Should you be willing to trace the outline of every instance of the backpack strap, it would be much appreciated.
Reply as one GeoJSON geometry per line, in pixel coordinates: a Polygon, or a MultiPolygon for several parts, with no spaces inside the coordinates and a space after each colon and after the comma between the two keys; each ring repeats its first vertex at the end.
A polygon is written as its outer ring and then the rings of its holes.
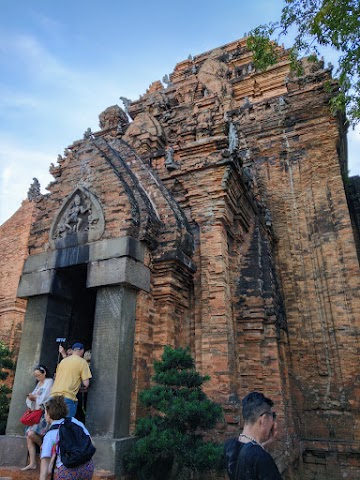
{"type": "Polygon", "coordinates": [[[241,469],[243,469],[244,458],[245,456],[245,452],[250,445],[255,445],[255,443],[251,442],[244,444],[244,445],[241,449],[237,459],[235,471],[234,480],[238,480],[240,478],[239,475],[241,471],[241,469]]]}
{"type": "MultiPolygon", "coordinates": [[[[58,448],[59,432],[57,435],[57,438],[55,450],[55,456],[54,461],[52,467],[51,476],[50,480],[54,480],[54,475],[57,459],[57,458],[59,454],[58,448]]],[[[59,430],[61,425],[63,425],[64,422],[62,422],[51,426],[48,431],[53,430],[59,430]]]]}
{"type": "Polygon", "coordinates": [[[56,425],[51,425],[48,431],[53,430],[58,430],[61,424],[54,424],[56,425]]]}

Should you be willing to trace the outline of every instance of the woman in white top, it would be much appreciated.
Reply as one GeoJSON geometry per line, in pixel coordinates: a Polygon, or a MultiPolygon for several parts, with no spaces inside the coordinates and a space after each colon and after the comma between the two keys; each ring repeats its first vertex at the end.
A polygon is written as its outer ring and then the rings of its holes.
{"type": "MultiPolygon", "coordinates": [[[[44,365],[39,365],[34,368],[33,374],[37,381],[35,389],[27,395],[26,402],[27,407],[33,410],[44,408],[43,406],[50,396],[50,392],[53,384],[53,379],[49,377],[49,373],[47,367],[44,365]]],[[[36,469],[36,444],[41,446],[43,437],[45,433],[47,425],[44,412],[41,418],[39,424],[33,425],[26,428],[25,433],[27,440],[27,445],[29,453],[29,464],[21,470],[27,470],[36,469]]]]}

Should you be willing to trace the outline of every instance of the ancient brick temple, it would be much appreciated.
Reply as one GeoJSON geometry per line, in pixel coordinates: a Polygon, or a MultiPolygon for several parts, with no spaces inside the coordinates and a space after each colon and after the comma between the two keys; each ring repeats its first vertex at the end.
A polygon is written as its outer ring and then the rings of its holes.
{"type": "Polygon", "coordinates": [[[342,119],[330,115],[328,102],[337,85],[322,63],[304,63],[305,75],[293,78],[285,54],[280,62],[263,73],[256,72],[244,39],[178,63],[168,78],[153,83],[137,102],[123,98],[126,112],[114,105],[100,115],[100,132],[85,131],[84,139],[74,142],[50,169],[54,177],[47,195],[35,195],[26,259],[19,284],[13,287],[12,296],[27,304],[7,432],[13,443],[23,433],[18,421],[24,407],[24,397],[32,385],[31,369],[40,360],[54,368],[57,360],[56,337],[82,341],[92,352],[93,381],[89,393],[86,423],[98,447],[97,465],[121,475],[121,455],[140,411],[138,392],[149,385],[153,361],[161,355],[164,345],[190,346],[199,371],[211,375],[206,392],[224,407],[224,421],[213,435],[220,441],[240,429],[240,399],[251,390],[258,389],[274,399],[278,416],[279,440],[273,453],[286,479],[358,479],[360,466],[359,263],[355,238],[359,240],[359,183],[356,179],[348,184],[348,202],[343,181],[346,170],[346,135],[342,119]]]}

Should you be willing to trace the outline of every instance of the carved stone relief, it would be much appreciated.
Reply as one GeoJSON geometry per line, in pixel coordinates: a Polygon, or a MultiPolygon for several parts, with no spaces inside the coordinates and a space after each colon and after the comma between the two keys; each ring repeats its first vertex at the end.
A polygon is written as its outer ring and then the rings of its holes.
{"type": "Polygon", "coordinates": [[[54,221],[50,231],[50,244],[51,248],[62,248],[90,242],[97,240],[103,235],[105,223],[102,208],[97,198],[88,190],[82,186],[78,186],[65,200],[59,212],[54,221]]]}
{"type": "Polygon", "coordinates": [[[201,67],[198,73],[198,78],[201,83],[204,84],[208,93],[213,93],[217,94],[221,98],[227,94],[231,94],[232,89],[228,81],[228,75],[229,69],[227,65],[215,59],[209,58],[204,63],[201,67]]]}

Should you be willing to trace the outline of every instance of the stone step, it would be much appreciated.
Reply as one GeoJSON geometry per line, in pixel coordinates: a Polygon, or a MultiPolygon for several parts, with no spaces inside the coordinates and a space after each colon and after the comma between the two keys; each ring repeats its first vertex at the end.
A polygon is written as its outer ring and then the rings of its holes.
{"type": "MultiPolygon", "coordinates": [[[[39,480],[39,467],[35,470],[31,470],[23,471],[18,467],[0,467],[0,480],[39,480]]],[[[115,475],[105,471],[99,470],[95,470],[94,477],[93,475],[93,480],[115,480],[115,475]]]]}

